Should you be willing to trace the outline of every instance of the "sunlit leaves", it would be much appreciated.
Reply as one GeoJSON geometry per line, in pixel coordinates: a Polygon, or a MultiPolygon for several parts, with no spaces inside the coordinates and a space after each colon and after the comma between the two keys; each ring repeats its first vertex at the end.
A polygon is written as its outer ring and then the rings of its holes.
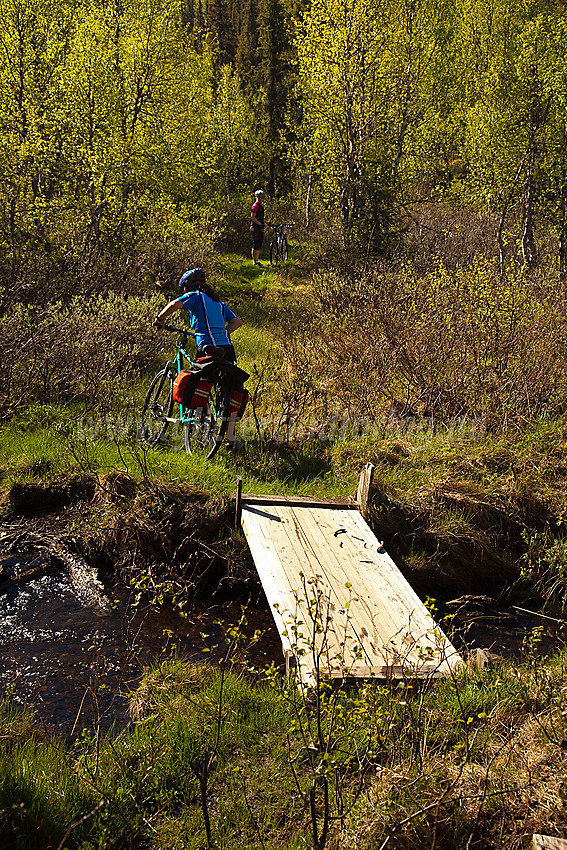
{"type": "Polygon", "coordinates": [[[422,171],[426,156],[431,157],[430,127],[438,110],[439,84],[445,78],[451,25],[451,6],[424,0],[316,0],[306,15],[297,37],[299,87],[305,118],[298,156],[319,179],[319,190],[327,206],[340,213],[345,231],[356,228],[360,239],[360,222],[366,222],[367,237],[387,229],[391,210],[409,190],[411,181],[422,171]]]}

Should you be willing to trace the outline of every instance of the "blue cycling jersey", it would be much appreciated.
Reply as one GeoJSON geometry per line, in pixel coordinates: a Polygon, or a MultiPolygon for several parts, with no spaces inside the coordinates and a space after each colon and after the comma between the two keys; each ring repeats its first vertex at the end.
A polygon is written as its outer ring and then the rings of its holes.
{"type": "Polygon", "coordinates": [[[201,291],[192,291],[178,298],[184,310],[188,311],[191,325],[195,334],[198,348],[208,345],[226,345],[231,344],[230,337],[226,329],[225,325],[237,316],[232,311],[224,302],[217,302],[201,291]]]}

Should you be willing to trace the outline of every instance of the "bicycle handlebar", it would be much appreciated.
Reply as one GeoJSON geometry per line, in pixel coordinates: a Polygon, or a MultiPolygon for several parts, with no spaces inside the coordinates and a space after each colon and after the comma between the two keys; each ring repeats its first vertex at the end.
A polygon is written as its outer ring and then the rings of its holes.
{"type": "Polygon", "coordinates": [[[178,332],[185,335],[195,338],[195,333],[185,328],[180,328],[175,326],[169,325],[164,325],[164,329],[171,332],[178,332]]]}

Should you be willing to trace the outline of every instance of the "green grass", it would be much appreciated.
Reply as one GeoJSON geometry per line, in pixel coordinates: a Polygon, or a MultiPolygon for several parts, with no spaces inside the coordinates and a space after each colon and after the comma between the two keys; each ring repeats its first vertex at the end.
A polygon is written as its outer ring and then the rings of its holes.
{"type": "Polygon", "coordinates": [[[167,447],[145,450],[131,437],[114,441],[113,436],[114,417],[86,417],[76,421],[62,417],[57,430],[51,427],[23,428],[13,425],[0,429],[0,485],[6,493],[14,483],[28,483],[83,475],[103,476],[115,471],[126,472],[140,479],[146,475],[151,478],[196,485],[212,494],[227,495],[235,490],[236,476],[244,477],[247,492],[339,495],[356,487],[357,472],[347,478],[334,476],[328,453],[316,445],[300,445],[292,449],[277,444],[265,446],[252,439],[242,456],[221,450],[211,462],[187,454],[183,447],[183,436],[172,427],[171,440],[167,447]]]}
{"type": "MultiPolygon", "coordinates": [[[[322,687],[317,701],[271,677],[254,684],[248,676],[193,665],[175,656],[148,669],[131,699],[133,728],[99,738],[86,732],[70,750],[32,729],[29,718],[4,706],[0,711],[0,841],[14,850],[60,846],[80,850],[133,845],[165,850],[207,847],[200,780],[205,759],[208,766],[205,798],[214,846],[279,850],[309,846],[311,825],[306,796],[314,781],[327,777],[331,812],[343,814],[331,824],[327,847],[377,848],[389,835],[393,846],[424,847],[415,832],[443,834],[449,811],[454,828],[470,835],[485,804],[493,820],[484,834],[484,847],[523,846],[531,832],[561,827],[561,808],[548,796],[560,788],[564,758],[559,742],[565,733],[566,653],[549,662],[545,676],[535,654],[521,662],[487,667],[481,672],[468,667],[449,680],[391,688],[374,682],[342,692],[322,687]],[[531,806],[529,823],[518,819],[518,785],[524,788],[523,804],[531,806]],[[413,824],[412,815],[424,812],[413,824]],[[543,782],[549,793],[540,794],[543,782]]],[[[440,847],[454,846],[440,838],[440,847]]]]}

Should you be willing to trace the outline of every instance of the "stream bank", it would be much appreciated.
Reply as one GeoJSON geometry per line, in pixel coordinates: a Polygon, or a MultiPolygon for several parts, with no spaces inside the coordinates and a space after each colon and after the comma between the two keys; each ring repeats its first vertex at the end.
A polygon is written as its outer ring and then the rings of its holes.
{"type": "MultiPolygon", "coordinates": [[[[54,492],[53,487],[18,488],[3,519],[0,538],[0,645],[4,662],[0,666],[0,692],[19,706],[33,706],[37,719],[51,731],[69,739],[98,726],[104,730],[129,724],[128,694],[138,683],[143,668],[173,651],[202,662],[219,664],[225,651],[223,624],[238,623],[245,603],[249,635],[259,628],[263,637],[248,653],[251,665],[282,664],[281,642],[244,542],[232,529],[232,507],[225,501],[172,485],[154,484],[151,490],[138,491],[127,476],[117,476],[98,487],[76,486],[54,492]],[[161,598],[159,606],[147,601],[161,598]]],[[[417,588],[419,595],[437,599],[439,621],[463,655],[482,650],[480,658],[491,660],[521,653],[536,634],[538,652],[549,652],[564,644],[564,623],[540,616],[537,610],[515,609],[510,598],[504,601],[474,593],[457,596],[436,585],[430,573],[426,593],[417,588]]]]}
{"type": "MultiPolygon", "coordinates": [[[[164,603],[159,609],[144,600],[135,605],[132,591],[117,581],[100,591],[108,603],[102,609],[97,598],[95,605],[64,570],[54,568],[40,551],[4,557],[0,563],[3,578],[0,596],[0,694],[8,697],[18,707],[32,707],[37,720],[50,731],[69,739],[99,726],[104,732],[113,726],[122,727],[129,723],[128,700],[130,691],[138,684],[143,668],[173,652],[206,663],[219,664],[226,649],[223,626],[239,621],[242,609],[237,605],[208,605],[197,601],[183,618],[170,603],[164,603]]],[[[260,667],[272,662],[281,663],[281,645],[269,611],[257,607],[246,610],[250,625],[245,631],[261,630],[262,638],[249,652],[249,662],[260,667]]]]}

